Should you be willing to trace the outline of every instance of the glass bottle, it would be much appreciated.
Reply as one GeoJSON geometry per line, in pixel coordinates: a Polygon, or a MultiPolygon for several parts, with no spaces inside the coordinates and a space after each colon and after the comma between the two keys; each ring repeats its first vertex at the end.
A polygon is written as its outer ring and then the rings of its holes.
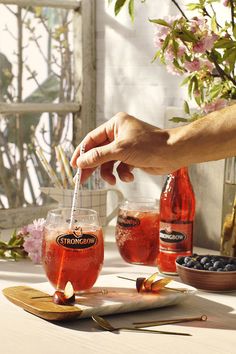
{"type": "Polygon", "coordinates": [[[194,193],[188,173],[187,167],[184,167],[168,175],[161,194],[160,201],[160,221],[159,244],[158,266],[160,271],[167,274],[176,274],[176,268],[175,261],[178,256],[191,255],[193,247],[193,224],[195,212],[195,198],[194,193]]]}

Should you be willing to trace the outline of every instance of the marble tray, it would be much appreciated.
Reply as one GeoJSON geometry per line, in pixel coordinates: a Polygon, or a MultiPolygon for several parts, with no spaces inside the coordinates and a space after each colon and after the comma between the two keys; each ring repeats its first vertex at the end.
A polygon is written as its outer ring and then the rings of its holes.
{"type": "MultiPolygon", "coordinates": [[[[21,286],[8,288],[3,290],[4,295],[12,302],[27,311],[44,319],[55,321],[67,320],[90,317],[95,314],[100,315],[106,315],[151,309],[174,305],[179,303],[195,293],[196,289],[190,286],[172,280],[167,286],[174,288],[185,288],[187,292],[179,292],[167,289],[163,289],[157,294],[141,294],[137,292],[134,281],[125,280],[118,277],[121,276],[131,278],[131,274],[116,274],[112,275],[104,275],[99,277],[94,287],[88,292],[82,296],[77,297],[75,306],[63,306],[54,304],[51,297],[46,295],[52,295],[54,290],[49,283],[34,284],[34,288],[30,288],[21,286]]],[[[150,274],[145,275],[150,277],[150,274]]],[[[134,280],[137,278],[133,276],[134,280]]]]}

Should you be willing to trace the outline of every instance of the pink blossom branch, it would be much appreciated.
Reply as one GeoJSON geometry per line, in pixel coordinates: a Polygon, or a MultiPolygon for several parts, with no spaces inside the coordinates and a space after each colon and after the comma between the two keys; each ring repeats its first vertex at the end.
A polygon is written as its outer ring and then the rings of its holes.
{"type": "Polygon", "coordinates": [[[179,5],[176,0],[171,0],[173,3],[178,9],[186,20],[188,20],[187,16],[185,14],[179,5]]]}
{"type": "Polygon", "coordinates": [[[235,26],[234,17],[234,5],[233,0],[228,0],[230,1],[231,15],[232,27],[233,31],[235,26]]]}

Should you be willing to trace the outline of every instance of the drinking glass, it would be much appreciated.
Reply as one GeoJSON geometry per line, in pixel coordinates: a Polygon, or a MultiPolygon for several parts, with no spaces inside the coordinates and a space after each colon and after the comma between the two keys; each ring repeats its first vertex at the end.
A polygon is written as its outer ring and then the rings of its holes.
{"type": "Polygon", "coordinates": [[[149,198],[137,198],[132,200],[127,200],[122,203],[119,208],[115,233],[117,246],[121,256],[127,262],[135,264],[152,265],[152,266],[157,265],[157,259],[159,248],[159,203],[157,200],[149,198]]]}
{"type": "Polygon", "coordinates": [[[70,208],[61,208],[49,211],[46,220],[45,228],[42,246],[42,259],[44,268],[48,279],[55,289],[63,291],[67,282],[70,281],[76,293],[92,288],[102,268],[104,257],[104,245],[102,229],[99,224],[97,212],[91,209],[79,208],[75,213],[74,224],[72,228],[69,227],[71,210],[70,208]]]}

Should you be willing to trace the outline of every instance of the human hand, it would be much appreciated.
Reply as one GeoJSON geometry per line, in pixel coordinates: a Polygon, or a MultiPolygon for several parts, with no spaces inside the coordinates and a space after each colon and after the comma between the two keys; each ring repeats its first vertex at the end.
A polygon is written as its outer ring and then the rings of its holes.
{"type": "Polygon", "coordinates": [[[115,163],[118,162],[116,169],[119,177],[122,181],[129,182],[133,181],[134,177],[132,171],[133,168],[139,168],[151,174],[164,174],[174,169],[170,161],[166,160],[165,152],[167,148],[168,133],[165,131],[137,119],[125,113],[118,113],[107,122],[90,132],[76,149],[71,160],[71,166],[83,169],[81,182],[85,181],[97,167],[101,165],[101,175],[109,184],[116,184],[116,179],[113,173],[115,163]],[[85,153],[80,156],[80,150],[82,143],[85,147],[85,153]]]}

